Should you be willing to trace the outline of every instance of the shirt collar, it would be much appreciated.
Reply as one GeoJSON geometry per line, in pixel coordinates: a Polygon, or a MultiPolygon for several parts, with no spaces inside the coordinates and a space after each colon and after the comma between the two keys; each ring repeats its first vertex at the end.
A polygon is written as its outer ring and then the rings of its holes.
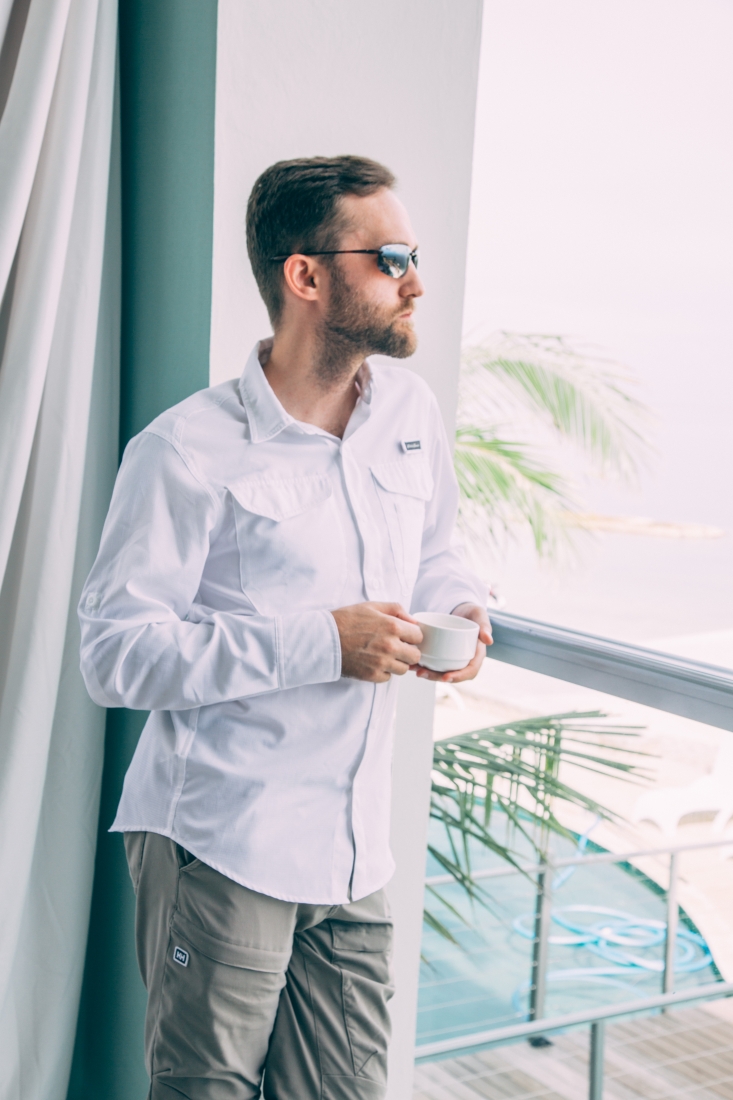
{"type": "MultiPolygon", "coordinates": [[[[283,407],[268,382],[262,366],[262,361],[266,361],[272,346],[272,337],[257,342],[250,354],[239,382],[240,396],[248,417],[251,441],[255,443],[269,440],[290,425],[300,425],[283,407]]],[[[365,359],[357,373],[355,380],[361,403],[367,406],[371,405],[374,387],[374,379],[369,363],[365,359]]]]}
{"type": "Polygon", "coordinates": [[[248,417],[251,441],[255,443],[270,439],[295,421],[284,409],[269,384],[262,368],[261,358],[266,359],[272,345],[272,337],[257,343],[250,354],[239,382],[240,395],[248,417]]]}
{"type": "Polygon", "coordinates": [[[355,377],[355,384],[359,395],[362,401],[367,405],[371,405],[372,398],[374,387],[374,378],[372,370],[368,360],[364,360],[355,377]]]}

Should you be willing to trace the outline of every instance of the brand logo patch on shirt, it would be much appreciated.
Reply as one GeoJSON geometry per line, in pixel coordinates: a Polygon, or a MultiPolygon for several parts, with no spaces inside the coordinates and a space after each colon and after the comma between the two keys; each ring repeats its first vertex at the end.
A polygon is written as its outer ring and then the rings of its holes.
{"type": "Polygon", "coordinates": [[[412,440],[410,441],[403,441],[400,443],[401,449],[405,452],[417,451],[421,450],[421,440],[412,440]]]}
{"type": "Polygon", "coordinates": [[[182,966],[187,967],[189,962],[189,953],[180,946],[174,946],[173,959],[182,966]]]}

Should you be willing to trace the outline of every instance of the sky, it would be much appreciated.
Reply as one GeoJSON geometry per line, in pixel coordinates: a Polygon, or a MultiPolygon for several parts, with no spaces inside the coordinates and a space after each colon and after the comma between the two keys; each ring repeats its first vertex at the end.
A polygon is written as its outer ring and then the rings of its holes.
{"type": "Polygon", "coordinates": [[[654,448],[637,489],[599,480],[584,487],[589,510],[716,527],[726,532],[720,539],[670,539],[606,534],[580,540],[577,562],[561,567],[538,567],[528,546],[521,541],[491,563],[491,574],[504,593],[508,610],[638,642],[733,629],[733,307],[733,0],[486,0],[477,117],[463,338],[474,343],[496,330],[565,334],[626,365],[638,382],[634,392],[652,411],[649,429],[654,448]]]}

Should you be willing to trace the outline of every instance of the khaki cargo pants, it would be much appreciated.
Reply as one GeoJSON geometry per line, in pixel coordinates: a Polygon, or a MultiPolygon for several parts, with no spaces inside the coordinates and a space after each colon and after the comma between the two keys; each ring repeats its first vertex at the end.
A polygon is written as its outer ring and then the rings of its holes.
{"type": "Polygon", "coordinates": [[[125,847],[137,898],[136,941],[139,965],[148,993],[145,1033],[146,1066],[152,1081],[147,1100],[248,1100],[262,1096],[267,1100],[380,1100],[385,1095],[389,1024],[391,919],[383,890],[343,907],[284,902],[246,889],[193,857],[170,839],[153,833],[125,833],[125,847]]]}

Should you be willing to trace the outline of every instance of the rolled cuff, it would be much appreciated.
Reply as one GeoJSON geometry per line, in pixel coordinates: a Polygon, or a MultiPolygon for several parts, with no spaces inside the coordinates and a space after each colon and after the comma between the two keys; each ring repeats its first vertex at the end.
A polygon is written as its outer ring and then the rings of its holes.
{"type": "Polygon", "coordinates": [[[282,690],[311,684],[334,682],[341,677],[341,645],[336,622],[329,611],[309,611],[277,617],[277,629],[279,681],[282,690]]]}

